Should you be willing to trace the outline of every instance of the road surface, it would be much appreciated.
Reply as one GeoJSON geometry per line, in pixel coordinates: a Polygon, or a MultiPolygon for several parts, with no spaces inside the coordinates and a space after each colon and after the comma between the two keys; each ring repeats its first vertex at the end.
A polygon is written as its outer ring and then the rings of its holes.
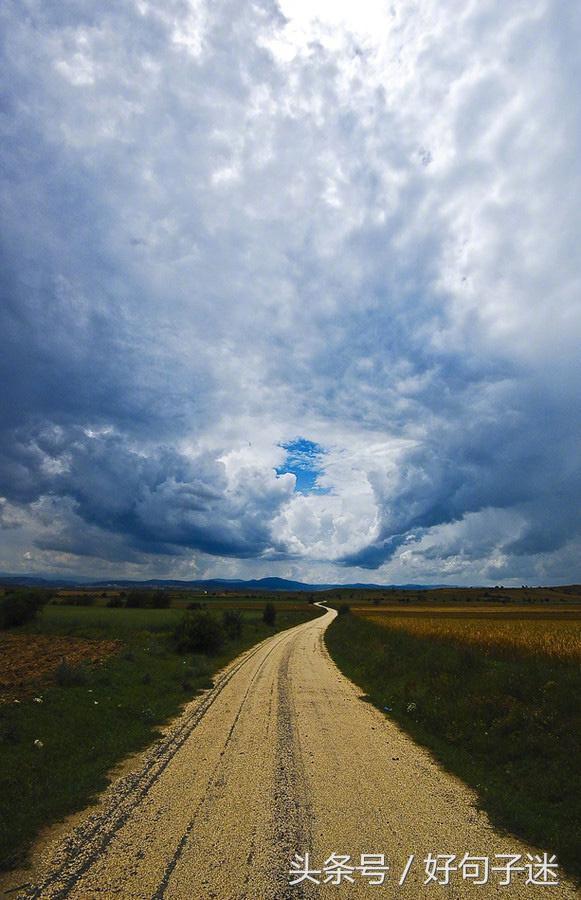
{"type": "MultiPolygon", "coordinates": [[[[447,897],[575,897],[575,888],[563,882],[553,889],[525,885],[525,874],[513,875],[510,888],[496,886],[503,873],[494,873],[486,886],[462,878],[468,869],[450,873],[450,885],[425,884],[427,854],[473,854],[494,860],[494,854],[535,852],[510,836],[496,833],[475,806],[475,798],[463,784],[443,771],[386,717],[360,698],[360,691],[339,672],[326,652],[322,636],[336,613],[329,609],[321,617],[278,634],[244,654],[217,678],[213,689],[191,705],[135,772],[118,781],[107,793],[97,812],[45,856],[37,883],[9,895],[25,898],[105,898],[259,900],[318,897],[447,897]],[[361,853],[385,854],[389,868],[382,886],[369,883],[382,877],[354,870],[352,880],[318,886],[310,880],[289,886],[289,865],[295,853],[311,852],[311,869],[321,869],[332,853],[350,855],[350,865],[359,865],[361,853]],[[399,885],[407,864],[411,864],[404,884],[399,885]]],[[[310,876],[319,882],[330,872],[310,876]]]]}

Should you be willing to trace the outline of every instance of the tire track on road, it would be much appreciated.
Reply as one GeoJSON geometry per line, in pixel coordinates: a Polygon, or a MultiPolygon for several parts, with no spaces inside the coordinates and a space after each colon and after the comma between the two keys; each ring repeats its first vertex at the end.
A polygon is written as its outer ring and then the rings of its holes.
{"type": "Polygon", "coordinates": [[[288,636],[286,632],[283,638],[271,637],[252,648],[226,670],[191,713],[186,713],[168,735],[155,745],[141,770],[119,780],[113,789],[114,793],[107,802],[104,810],[92,816],[74,831],[60,848],[60,854],[63,858],[45,879],[38,885],[27,885],[20,897],[24,900],[38,900],[45,897],[52,888],[57,888],[50,895],[55,900],[64,900],[78,881],[104,853],[117,832],[127,823],[135,809],[142,801],[198,725],[211,708],[227,685],[264,647],[269,642],[275,642],[267,656],[288,636]]]}
{"type": "Polygon", "coordinates": [[[249,682],[224,743],[218,760],[209,778],[206,793],[196,808],[179,843],[173,856],[166,868],[160,883],[152,897],[152,900],[163,900],[172,875],[194,830],[197,819],[206,805],[216,801],[210,793],[213,787],[217,786],[223,758],[234,734],[251,691],[259,679],[270,657],[275,650],[289,638],[285,633],[283,638],[275,642],[262,661],[249,682]]]}
{"type": "MultiPolygon", "coordinates": [[[[296,716],[289,688],[289,668],[293,643],[289,642],[279,669],[277,684],[278,695],[277,744],[277,766],[274,785],[275,799],[273,819],[274,845],[276,856],[274,864],[277,900],[296,900],[315,896],[311,886],[305,883],[292,888],[288,882],[288,872],[291,860],[295,852],[303,852],[312,846],[311,822],[313,818],[303,760],[296,729],[296,716]]],[[[298,635],[292,639],[297,641],[298,635]]]]}

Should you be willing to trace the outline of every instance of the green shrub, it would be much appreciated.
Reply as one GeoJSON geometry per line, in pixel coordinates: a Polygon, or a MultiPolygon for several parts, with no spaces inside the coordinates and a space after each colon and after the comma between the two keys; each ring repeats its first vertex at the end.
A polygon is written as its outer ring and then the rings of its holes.
{"type": "Polygon", "coordinates": [[[171,600],[171,596],[169,592],[161,589],[154,592],[151,598],[151,604],[152,608],[157,609],[165,609],[169,608],[171,600]]]}
{"type": "Polygon", "coordinates": [[[345,615],[350,613],[350,607],[347,603],[343,603],[339,605],[338,610],[338,615],[345,615]]]}
{"type": "Polygon", "coordinates": [[[239,638],[242,632],[243,624],[243,616],[241,611],[233,609],[231,610],[224,610],[222,620],[223,626],[228,639],[233,640],[239,638]]]}
{"type": "Polygon", "coordinates": [[[149,604],[150,597],[149,592],[142,590],[133,590],[128,592],[126,602],[125,604],[126,608],[146,608],[149,604]]]}
{"type": "Polygon", "coordinates": [[[0,598],[0,629],[6,629],[19,626],[33,620],[50,598],[50,594],[37,591],[19,591],[9,593],[0,598]]]}
{"type": "Polygon", "coordinates": [[[270,626],[274,626],[276,619],[276,609],[273,603],[267,602],[265,605],[263,612],[263,622],[270,626]]]}
{"type": "Polygon", "coordinates": [[[111,596],[105,605],[109,608],[123,608],[125,604],[121,596],[111,596]]]}
{"type": "Polygon", "coordinates": [[[204,611],[199,611],[186,614],[176,627],[174,634],[176,648],[181,652],[203,653],[209,655],[216,655],[222,648],[225,642],[226,636],[223,625],[209,613],[204,611]]]}

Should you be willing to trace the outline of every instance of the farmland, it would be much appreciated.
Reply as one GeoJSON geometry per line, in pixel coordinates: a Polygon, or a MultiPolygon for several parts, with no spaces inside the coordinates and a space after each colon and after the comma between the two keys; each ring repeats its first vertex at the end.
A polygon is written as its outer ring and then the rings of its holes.
{"type": "Polygon", "coordinates": [[[337,618],[325,636],[328,649],[340,668],[365,692],[367,698],[419,742],[430,749],[442,764],[476,790],[480,803],[494,823],[558,854],[564,865],[579,874],[577,839],[581,825],[581,782],[578,765],[581,722],[581,599],[572,592],[547,604],[542,596],[523,602],[523,591],[514,593],[505,604],[444,599],[441,592],[426,592],[421,599],[371,602],[352,601],[350,612],[337,618]]]}
{"type": "Polygon", "coordinates": [[[413,610],[403,613],[393,608],[387,608],[380,611],[354,607],[354,611],[367,620],[383,627],[396,628],[421,637],[457,641],[475,646],[488,655],[497,655],[514,653],[537,654],[564,660],[581,660],[581,607],[573,607],[551,611],[544,609],[535,610],[525,607],[513,607],[509,612],[503,607],[481,609],[465,608],[451,610],[445,607],[413,610]]]}

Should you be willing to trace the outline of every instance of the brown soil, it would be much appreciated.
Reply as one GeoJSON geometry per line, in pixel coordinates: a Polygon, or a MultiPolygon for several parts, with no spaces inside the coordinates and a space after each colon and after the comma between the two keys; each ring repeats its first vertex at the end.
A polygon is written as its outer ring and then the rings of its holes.
{"type": "Polygon", "coordinates": [[[119,650],[121,645],[119,641],[103,640],[93,640],[69,637],[46,635],[14,634],[0,634],[0,703],[7,702],[27,696],[53,681],[56,669],[64,658],[71,665],[100,662],[119,650]]]}

